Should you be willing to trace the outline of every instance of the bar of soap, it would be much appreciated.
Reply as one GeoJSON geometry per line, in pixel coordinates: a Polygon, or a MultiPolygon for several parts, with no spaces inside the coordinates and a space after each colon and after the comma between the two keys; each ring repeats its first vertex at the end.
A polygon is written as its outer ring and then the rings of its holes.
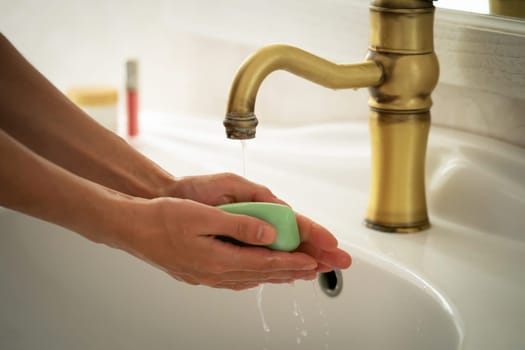
{"type": "Polygon", "coordinates": [[[252,216],[265,221],[272,225],[277,230],[277,236],[274,242],[266,247],[273,250],[284,251],[293,251],[300,245],[300,236],[295,214],[291,208],[281,204],[261,202],[243,202],[221,205],[217,207],[229,213],[252,216]]]}

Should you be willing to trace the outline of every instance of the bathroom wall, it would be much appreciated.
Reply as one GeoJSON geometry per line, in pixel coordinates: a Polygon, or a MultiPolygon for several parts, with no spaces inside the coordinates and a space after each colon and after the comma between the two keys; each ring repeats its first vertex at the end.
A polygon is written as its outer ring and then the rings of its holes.
{"type": "MultiPolygon", "coordinates": [[[[140,60],[141,96],[141,109],[198,115],[222,121],[230,83],[237,68],[249,54],[262,45],[279,42],[296,45],[336,62],[357,62],[366,54],[369,27],[367,2],[360,0],[269,0],[264,2],[252,0],[224,0],[219,2],[210,0],[152,0],[147,2],[138,0],[93,0],[89,2],[49,0],[43,3],[32,0],[0,1],[0,29],[22,52],[28,59],[62,90],[77,84],[110,84],[123,87],[124,61],[131,56],[140,60]]],[[[461,129],[525,146],[525,22],[498,19],[437,9],[435,31],[436,47],[441,67],[441,80],[434,93],[433,124],[461,129]]],[[[365,119],[368,113],[366,88],[359,91],[334,91],[325,89],[282,72],[276,72],[269,76],[260,89],[256,111],[262,123],[280,123],[290,125],[335,120],[365,119]]]]}
{"type": "Polygon", "coordinates": [[[436,48],[440,61],[441,69],[440,83],[433,95],[434,101],[433,114],[435,123],[492,137],[525,147],[525,21],[499,18],[491,16],[464,13],[437,9],[435,30],[436,48]]]}

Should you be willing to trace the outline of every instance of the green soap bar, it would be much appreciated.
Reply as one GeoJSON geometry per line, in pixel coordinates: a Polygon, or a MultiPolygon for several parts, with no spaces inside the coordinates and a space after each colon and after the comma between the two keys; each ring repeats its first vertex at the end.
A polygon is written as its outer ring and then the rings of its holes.
{"type": "Polygon", "coordinates": [[[273,226],[277,232],[276,240],[272,244],[265,246],[270,249],[281,251],[293,251],[300,245],[300,237],[295,214],[291,208],[281,204],[261,202],[242,202],[222,205],[217,207],[229,213],[246,215],[258,218],[267,222],[273,226]]]}

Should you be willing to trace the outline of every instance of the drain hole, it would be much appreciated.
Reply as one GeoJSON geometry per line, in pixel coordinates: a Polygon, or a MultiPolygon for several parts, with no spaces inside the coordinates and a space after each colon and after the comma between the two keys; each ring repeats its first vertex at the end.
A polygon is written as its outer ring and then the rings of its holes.
{"type": "Polygon", "coordinates": [[[331,297],[335,297],[341,293],[343,284],[343,278],[341,270],[334,270],[329,272],[321,273],[318,276],[318,282],[321,290],[327,295],[331,297]]]}

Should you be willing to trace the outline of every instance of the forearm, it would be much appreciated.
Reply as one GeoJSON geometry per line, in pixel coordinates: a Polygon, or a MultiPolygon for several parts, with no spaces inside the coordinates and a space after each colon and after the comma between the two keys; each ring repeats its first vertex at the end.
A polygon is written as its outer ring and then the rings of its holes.
{"type": "Polygon", "coordinates": [[[129,203],[147,200],[137,199],[114,191],[75,175],[59,167],[34,153],[4,132],[0,129],[0,197],[0,205],[43,219],[73,230],[94,241],[113,245],[116,240],[114,235],[118,233],[119,223],[126,222],[126,216],[133,216],[129,211],[132,207],[129,203]]]}
{"type": "Polygon", "coordinates": [[[48,160],[80,176],[116,190],[136,196],[148,198],[159,196],[163,193],[163,188],[173,182],[173,178],[158,166],[128,145],[124,140],[98,124],[77,107],[22,57],[20,53],[0,33],[0,128],[24,145],[48,160]]]}

